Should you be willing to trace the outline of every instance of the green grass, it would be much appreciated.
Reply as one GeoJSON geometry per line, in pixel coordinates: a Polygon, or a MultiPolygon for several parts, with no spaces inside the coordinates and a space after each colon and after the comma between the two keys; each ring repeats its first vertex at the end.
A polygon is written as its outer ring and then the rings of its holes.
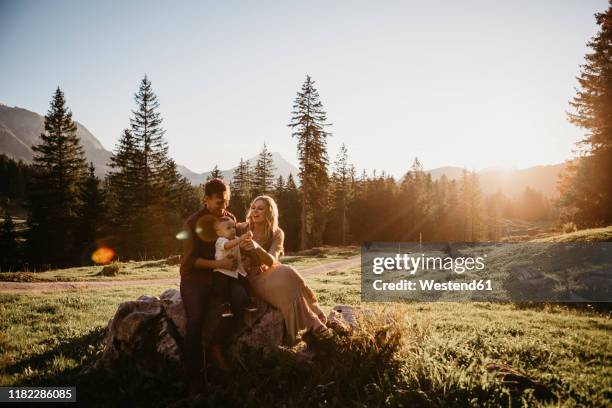
{"type": "MultiPolygon", "coordinates": [[[[340,303],[358,306],[369,311],[365,318],[365,331],[351,336],[336,336],[331,344],[319,345],[320,355],[313,365],[297,364],[281,353],[264,356],[246,356],[243,367],[233,379],[213,377],[203,405],[290,406],[500,406],[610,406],[612,402],[612,322],[609,315],[555,305],[524,306],[506,303],[360,303],[359,267],[306,278],[325,309],[340,303]],[[552,401],[539,401],[531,394],[513,395],[483,367],[489,362],[499,362],[511,365],[546,385],[556,396],[552,401]]],[[[128,365],[109,376],[79,374],[82,367],[96,358],[103,329],[121,301],[134,299],[143,294],[159,294],[168,287],[148,286],[89,291],[79,290],[57,293],[0,295],[0,385],[77,385],[79,400],[101,406],[165,406],[181,398],[185,390],[176,367],[157,373],[134,372],[128,365]]]]}
{"type": "Polygon", "coordinates": [[[533,242],[548,242],[552,243],[575,242],[612,242],[612,225],[607,227],[582,230],[577,231],[534,240],[533,242]]]}
{"type": "Polygon", "coordinates": [[[141,262],[118,262],[115,264],[119,266],[119,273],[115,276],[107,276],[100,274],[104,266],[86,266],[52,270],[40,272],[4,272],[0,273],[0,281],[44,282],[75,281],[98,281],[121,280],[158,279],[179,277],[179,270],[177,265],[167,265],[162,261],[143,261],[141,262]]]}
{"type": "MultiPolygon", "coordinates": [[[[61,269],[39,272],[0,272],[0,281],[35,282],[82,281],[136,280],[174,278],[179,276],[179,265],[168,265],[162,260],[144,261],[116,262],[120,272],[115,276],[106,276],[99,274],[104,266],[89,266],[61,269]]],[[[359,249],[355,247],[323,247],[316,248],[317,256],[310,256],[297,254],[284,257],[282,262],[300,269],[345,259],[359,254],[359,249]]]]}

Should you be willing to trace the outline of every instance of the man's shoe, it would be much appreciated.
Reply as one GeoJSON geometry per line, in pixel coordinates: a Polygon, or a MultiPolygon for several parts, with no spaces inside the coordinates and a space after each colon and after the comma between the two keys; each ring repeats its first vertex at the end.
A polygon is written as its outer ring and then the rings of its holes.
{"type": "Polygon", "coordinates": [[[233,314],[231,310],[231,306],[230,303],[226,303],[222,305],[222,309],[221,316],[224,318],[233,317],[233,314]]]}

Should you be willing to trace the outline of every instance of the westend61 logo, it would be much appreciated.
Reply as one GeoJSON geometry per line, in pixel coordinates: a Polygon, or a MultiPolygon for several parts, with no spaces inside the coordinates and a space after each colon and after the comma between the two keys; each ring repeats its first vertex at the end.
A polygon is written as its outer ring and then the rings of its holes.
{"type": "Polygon", "coordinates": [[[461,243],[443,244],[387,243],[367,243],[362,246],[361,295],[363,301],[514,301],[577,302],[612,302],[612,243],[606,242],[590,243],[547,243],[535,242],[513,243],[461,243]]]}

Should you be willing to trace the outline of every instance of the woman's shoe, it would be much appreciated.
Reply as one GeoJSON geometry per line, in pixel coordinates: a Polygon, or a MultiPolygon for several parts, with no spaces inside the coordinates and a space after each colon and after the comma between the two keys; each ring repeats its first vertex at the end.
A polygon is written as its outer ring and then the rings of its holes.
{"type": "Polygon", "coordinates": [[[259,309],[253,304],[247,304],[244,308],[245,311],[251,312],[255,312],[259,309]]]}
{"type": "Polygon", "coordinates": [[[247,302],[245,306],[244,305],[244,310],[248,312],[255,312],[259,309],[258,308],[253,299],[254,298],[249,297],[247,302]]]}

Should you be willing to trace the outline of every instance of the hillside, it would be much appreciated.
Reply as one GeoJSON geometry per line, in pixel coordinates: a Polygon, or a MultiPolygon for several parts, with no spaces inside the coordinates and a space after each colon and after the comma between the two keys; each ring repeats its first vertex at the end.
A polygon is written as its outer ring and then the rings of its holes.
{"type": "MultiPolygon", "coordinates": [[[[40,143],[40,135],[44,130],[44,117],[34,112],[18,107],[11,107],[0,104],[0,153],[3,153],[17,160],[22,160],[29,163],[33,158],[32,146],[40,143]]],[[[96,137],[82,124],[75,120],[77,127],[77,135],[80,139],[83,145],[88,160],[94,163],[98,175],[103,175],[108,169],[107,164],[111,156],[111,152],[105,149],[96,137]]]]}

